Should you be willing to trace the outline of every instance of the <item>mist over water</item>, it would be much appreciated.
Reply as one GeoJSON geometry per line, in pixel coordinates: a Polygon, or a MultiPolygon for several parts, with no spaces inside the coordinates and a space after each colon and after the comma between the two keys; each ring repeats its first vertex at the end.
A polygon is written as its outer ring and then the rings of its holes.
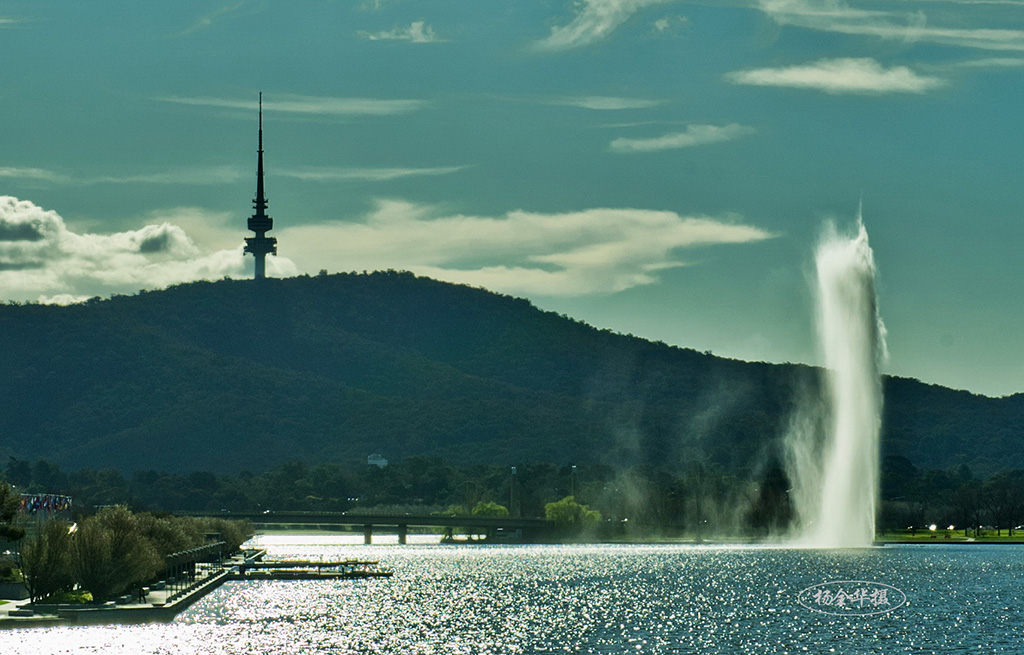
{"type": "Polygon", "coordinates": [[[831,548],[871,546],[873,539],[879,484],[879,442],[882,402],[879,362],[885,353],[884,328],[878,314],[874,283],[876,269],[866,230],[859,215],[854,237],[840,235],[831,227],[816,251],[817,295],[817,332],[826,371],[823,393],[808,394],[792,425],[787,443],[794,504],[798,519],[797,543],[808,546],[831,548]]]}

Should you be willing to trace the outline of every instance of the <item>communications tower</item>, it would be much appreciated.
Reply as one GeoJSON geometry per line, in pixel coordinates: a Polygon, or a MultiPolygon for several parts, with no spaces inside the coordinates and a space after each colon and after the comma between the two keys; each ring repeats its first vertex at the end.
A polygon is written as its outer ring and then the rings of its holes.
{"type": "Polygon", "coordinates": [[[268,205],[264,190],[264,177],[262,127],[262,93],[259,93],[259,138],[257,180],[256,195],[253,201],[255,212],[248,220],[248,229],[256,235],[245,239],[244,253],[252,253],[255,258],[255,280],[265,279],[265,261],[267,253],[277,255],[277,239],[273,237],[267,237],[265,233],[273,228],[273,219],[265,213],[268,205]]]}

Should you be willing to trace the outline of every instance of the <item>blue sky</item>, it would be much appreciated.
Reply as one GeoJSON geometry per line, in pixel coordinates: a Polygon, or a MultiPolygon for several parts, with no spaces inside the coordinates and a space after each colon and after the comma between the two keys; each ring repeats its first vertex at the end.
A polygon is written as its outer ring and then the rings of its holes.
{"type": "Polygon", "coordinates": [[[887,372],[995,396],[1024,391],[1024,223],[1021,219],[1024,85],[1024,0],[719,0],[233,0],[156,3],[33,0],[0,2],[0,299],[65,301],[199,279],[252,274],[240,251],[254,188],[257,92],[264,91],[267,190],[280,254],[267,263],[271,275],[397,268],[513,294],[604,328],[746,360],[817,362],[810,282],[814,249],[828,221],[851,227],[860,201],[880,272],[880,307],[889,332],[887,372]]]}

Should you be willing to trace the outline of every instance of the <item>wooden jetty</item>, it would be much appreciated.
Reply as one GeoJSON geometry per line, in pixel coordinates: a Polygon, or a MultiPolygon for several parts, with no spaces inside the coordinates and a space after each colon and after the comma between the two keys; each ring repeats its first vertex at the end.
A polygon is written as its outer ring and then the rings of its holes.
{"type": "Polygon", "coordinates": [[[253,580],[311,580],[380,578],[392,577],[392,570],[378,568],[379,561],[349,559],[335,561],[309,560],[276,560],[251,562],[240,568],[234,579],[253,580]]]}

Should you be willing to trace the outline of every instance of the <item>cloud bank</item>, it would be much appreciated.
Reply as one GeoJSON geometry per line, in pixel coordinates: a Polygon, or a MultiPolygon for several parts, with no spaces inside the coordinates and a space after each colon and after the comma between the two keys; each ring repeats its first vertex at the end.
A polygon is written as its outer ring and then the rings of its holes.
{"type": "MultiPolygon", "coordinates": [[[[236,248],[210,251],[198,246],[181,227],[167,222],[146,225],[139,229],[109,234],[75,233],[56,212],[45,210],[30,202],[7,196],[0,196],[0,286],[4,299],[54,301],[61,302],[114,293],[133,293],[142,288],[161,288],[172,284],[202,279],[218,279],[224,277],[248,277],[240,242],[236,248]]],[[[297,270],[291,260],[272,256],[268,261],[268,274],[280,276],[297,274],[297,270]]]]}
{"type": "Polygon", "coordinates": [[[646,7],[664,3],[672,0],[579,0],[575,3],[576,15],[568,25],[553,27],[549,36],[532,44],[534,50],[551,52],[567,50],[588,45],[603,39],[638,11],[646,7]]]}
{"type": "Polygon", "coordinates": [[[687,265],[680,255],[681,250],[715,245],[759,242],[774,236],[767,231],[734,221],[704,216],[682,216],[674,212],[626,208],[601,208],[555,214],[515,211],[499,216],[440,215],[431,207],[393,200],[380,200],[375,210],[360,222],[323,224],[286,228],[280,232],[281,243],[288,243],[289,253],[303,268],[341,270],[404,269],[439,279],[475,285],[512,294],[573,296],[612,293],[658,281],[660,271],[687,265]]]}
{"type": "Polygon", "coordinates": [[[609,147],[613,152],[628,153],[641,153],[692,147],[733,140],[754,133],[754,128],[737,124],[719,126],[700,124],[688,125],[686,131],[669,133],[658,137],[638,139],[626,138],[618,138],[612,141],[609,147]]]}
{"type": "Polygon", "coordinates": [[[779,68],[765,68],[731,72],[726,75],[726,79],[737,84],[813,89],[832,94],[854,93],[859,94],[913,93],[922,93],[945,85],[945,81],[939,78],[919,75],[907,67],[899,66],[886,69],[876,60],[868,58],[822,59],[811,64],[779,68]]]}
{"type": "MultiPolygon", "coordinates": [[[[574,296],[611,293],[658,282],[660,271],[689,265],[682,251],[715,245],[753,243],[774,237],[770,232],[727,218],[680,215],[672,211],[600,208],[554,214],[516,211],[497,217],[441,214],[432,207],[393,200],[380,200],[375,210],[359,222],[328,223],[279,229],[278,236],[289,257],[268,257],[268,275],[289,276],[304,270],[356,270],[403,269],[440,279],[516,294],[574,296]]],[[[247,278],[252,265],[243,258],[240,232],[226,224],[229,217],[189,207],[147,217],[151,222],[138,229],[109,234],[77,233],[56,213],[10,196],[0,196],[0,284],[4,299],[67,302],[116,293],[132,293],[200,279],[247,278]]]]}

